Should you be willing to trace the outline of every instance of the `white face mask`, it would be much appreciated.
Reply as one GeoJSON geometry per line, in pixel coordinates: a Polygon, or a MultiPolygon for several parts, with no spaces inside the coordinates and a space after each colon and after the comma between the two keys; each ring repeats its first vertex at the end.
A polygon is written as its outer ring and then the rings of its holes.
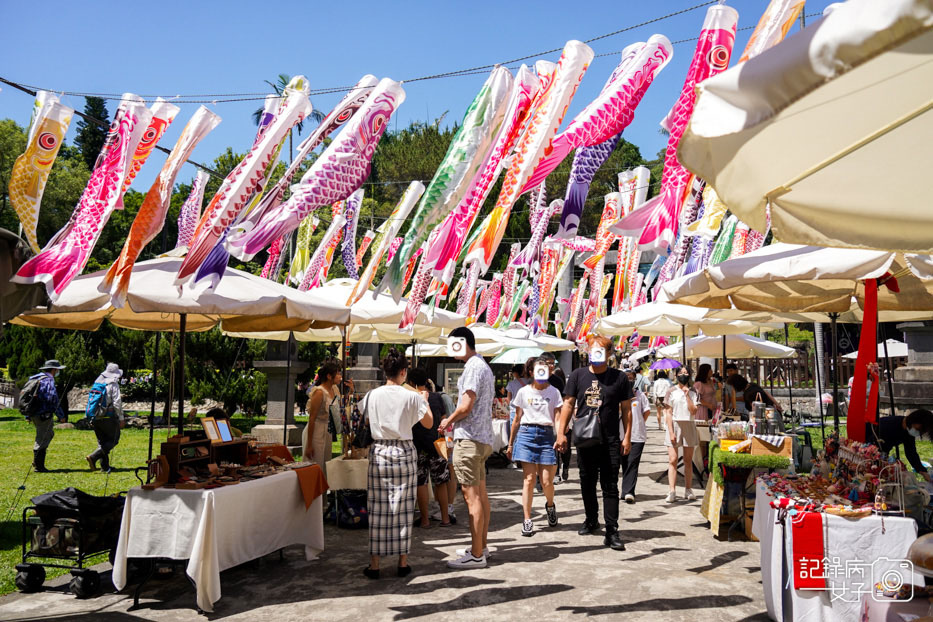
{"type": "Polygon", "coordinates": [[[590,349],[589,356],[590,363],[597,365],[603,365],[606,361],[606,351],[604,347],[597,346],[590,349]]]}
{"type": "Polygon", "coordinates": [[[549,367],[546,365],[536,365],[534,368],[534,380],[540,382],[547,382],[550,375],[549,367]]]}
{"type": "Polygon", "coordinates": [[[912,427],[910,427],[909,429],[908,427],[908,432],[911,436],[915,438],[919,438],[921,435],[920,431],[912,427]]]}
{"type": "Polygon", "coordinates": [[[456,358],[462,356],[466,353],[466,339],[463,337],[449,337],[447,340],[447,352],[448,356],[456,358]]]}

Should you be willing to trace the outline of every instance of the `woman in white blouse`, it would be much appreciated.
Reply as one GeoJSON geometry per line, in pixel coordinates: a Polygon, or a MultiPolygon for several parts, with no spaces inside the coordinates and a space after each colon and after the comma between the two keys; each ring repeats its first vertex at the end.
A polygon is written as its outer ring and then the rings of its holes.
{"type": "Polygon", "coordinates": [[[407,378],[408,362],[404,354],[392,348],[381,364],[387,380],[386,385],[370,391],[361,402],[361,413],[368,419],[374,442],[369,455],[367,490],[370,564],[363,572],[370,579],[378,579],[380,557],[398,555],[397,576],[406,577],[411,571],[408,561],[416,500],[417,480],[417,451],[412,440],[412,427],[419,422],[426,428],[433,427],[433,418],[428,405],[426,392],[419,394],[402,386],[407,378]]]}

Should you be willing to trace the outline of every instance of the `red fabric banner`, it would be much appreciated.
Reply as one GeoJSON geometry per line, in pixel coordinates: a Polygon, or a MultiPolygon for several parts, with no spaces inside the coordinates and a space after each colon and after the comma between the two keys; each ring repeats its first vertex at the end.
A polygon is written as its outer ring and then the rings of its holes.
{"type": "Polygon", "coordinates": [[[792,532],[793,584],[795,589],[820,590],[826,590],[823,561],[825,554],[822,518],[822,514],[815,512],[800,512],[788,520],[791,526],[792,532]]]}
{"type": "Polygon", "coordinates": [[[877,415],[878,378],[874,375],[871,389],[872,399],[866,400],[868,376],[872,374],[877,362],[877,280],[869,279],[864,282],[865,300],[858,354],[855,367],[853,385],[848,411],[847,430],[848,438],[860,442],[865,442],[865,422],[877,422],[877,415]]]}

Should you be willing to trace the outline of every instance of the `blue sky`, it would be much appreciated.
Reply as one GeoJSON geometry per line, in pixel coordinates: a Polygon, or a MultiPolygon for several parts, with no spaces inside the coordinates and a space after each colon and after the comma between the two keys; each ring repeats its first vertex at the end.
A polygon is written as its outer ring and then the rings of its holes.
{"type": "MultiPolygon", "coordinates": [[[[59,91],[177,95],[268,92],[265,80],[274,80],[279,73],[307,75],[312,89],[351,85],[365,73],[401,80],[504,61],[563,46],[568,39],[585,40],[697,5],[701,0],[575,2],[542,0],[527,3],[478,0],[470,3],[446,2],[185,2],[169,0],[160,3],[104,2],[53,2],[37,13],[32,3],[7,0],[0,3],[4,18],[0,27],[0,77],[59,91]]],[[[650,158],[667,144],[657,126],[679,94],[696,43],[675,44],[673,59],[652,84],[624,135],[650,158]]],[[[407,83],[407,96],[392,125],[401,128],[413,121],[433,120],[446,111],[445,125],[459,119],[484,81],[484,74],[407,83]]],[[[261,101],[212,104],[224,121],[199,145],[191,159],[207,163],[228,146],[244,152],[256,133],[250,114],[261,101]]],[[[698,36],[706,7],[591,43],[596,55],[620,51],[629,44],[660,32],[674,42],[698,36]]],[[[567,122],[596,95],[620,58],[617,54],[594,59],[566,115],[567,122]]],[[[738,58],[768,0],[730,0],[741,16],[734,60],[738,58]]],[[[12,118],[24,126],[28,121],[32,97],[3,84],[0,93],[0,118],[12,118]]],[[[166,155],[155,151],[132,185],[144,192],[158,173],[166,155]]],[[[186,103],[160,144],[170,149],[197,105],[186,103]]],[[[315,108],[327,113],[342,94],[312,96],[315,108]]],[[[804,11],[808,14],[821,13],[830,0],[811,0],[804,11]]],[[[65,104],[80,110],[85,105],[82,97],[64,96],[65,104]]],[[[188,164],[182,171],[178,181],[190,181],[196,169],[188,164]]],[[[557,61],[559,51],[537,57],[557,61]]],[[[108,101],[112,113],[117,102],[108,101]]]]}

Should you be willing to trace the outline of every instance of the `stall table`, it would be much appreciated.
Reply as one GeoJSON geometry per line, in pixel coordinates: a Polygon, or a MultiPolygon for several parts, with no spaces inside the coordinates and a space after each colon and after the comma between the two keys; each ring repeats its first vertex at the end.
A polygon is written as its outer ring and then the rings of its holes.
{"type": "Polygon", "coordinates": [[[157,558],[187,561],[186,573],[196,587],[198,607],[207,612],[213,611],[213,606],[221,597],[220,572],[294,544],[305,544],[306,559],[311,560],[324,550],[322,499],[321,494],[328,486],[317,465],[305,468],[318,470],[317,494],[308,508],[296,471],[289,470],[259,479],[213,489],[187,490],[164,488],[146,491],[138,487],[131,489],[127,495],[113,567],[113,582],[118,591],[127,585],[127,558],[157,558]]]}
{"type": "MultiPolygon", "coordinates": [[[[827,575],[833,575],[836,569],[843,569],[838,575],[827,579],[828,589],[824,591],[795,590],[789,583],[793,546],[792,530],[777,522],[778,510],[769,505],[775,497],[759,479],[756,485],[755,508],[752,531],[761,542],[761,573],[766,607],[770,618],[778,622],[797,620],[817,622],[846,622],[862,619],[872,595],[855,593],[871,588],[873,571],[875,578],[889,571],[904,573],[898,566],[898,560],[906,559],[909,547],[917,537],[916,521],[905,517],[872,515],[856,519],[824,514],[824,534],[825,558],[833,560],[831,569],[823,572],[827,575]],[[860,567],[865,570],[863,579],[855,570],[860,567]],[[852,570],[846,572],[847,562],[852,570]]],[[[907,572],[904,581],[923,586],[924,582],[920,574],[907,572]]]]}

